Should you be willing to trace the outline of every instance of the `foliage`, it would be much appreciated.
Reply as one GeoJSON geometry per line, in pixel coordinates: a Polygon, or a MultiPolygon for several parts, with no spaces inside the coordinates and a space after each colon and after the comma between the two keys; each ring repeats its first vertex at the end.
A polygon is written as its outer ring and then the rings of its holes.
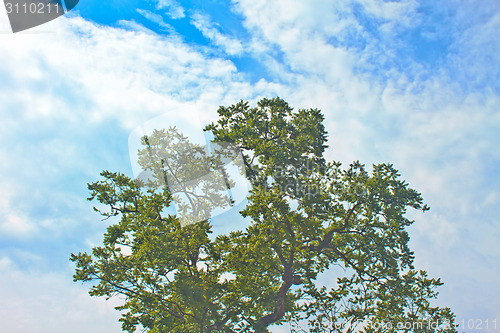
{"type": "Polygon", "coordinates": [[[424,271],[416,271],[413,265],[414,256],[408,247],[409,237],[406,228],[413,223],[404,216],[408,208],[427,211],[420,194],[403,181],[395,168],[389,164],[373,165],[371,173],[358,161],[343,169],[339,162],[327,162],[323,157],[327,139],[321,112],[316,109],[294,111],[284,100],[262,99],[254,109],[244,102],[218,109],[219,120],[205,128],[212,132],[217,142],[229,142],[240,148],[247,176],[252,186],[246,207],[240,213],[252,220],[249,227],[241,231],[210,238],[211,228],[209,220],[182,227],[178,217],[163,213],[172,201],[172,194],[167,187],[148,187],[119,173],[103,172],[104,180],[90,184],[91,198],[110,208],[100,214],[120,220],[109,226],[102,246],[93,248],[92,254],[82,253],[70,256],[76,264],[75,281],[96,281],[90,291],[91,296],[124,295],[122,329],[133,332],[138,325],[151,332],[267,332],[270,325],[289,322],[296,332],[388,332],[456,332],[453,313],[447,308],[432,307],[429,301],[437,296],[435,288],[442,284],[439,279],[428,278],[424,271]],[[327,273],[338,277],[327,286],[320,284],[327,273]]]}

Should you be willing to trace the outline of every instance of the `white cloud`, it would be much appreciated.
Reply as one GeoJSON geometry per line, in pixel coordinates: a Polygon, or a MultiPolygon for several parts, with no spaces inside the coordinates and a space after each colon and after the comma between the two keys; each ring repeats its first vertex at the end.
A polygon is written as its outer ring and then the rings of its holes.
{"type": "Polygon", "coordinates": [[[117,20],[117,25],[121,28],[125,29],[126,30],[131,30],[136,32],[140,32],[151,35],[155,35],[156,33],[151,29],[146,28],[145,26],[139,23],[134,20],[119,20],[118,22],[117,20]]]}
{"type": "Polygon", "coordinates": [[[225,35],[218,30],[206,15],[203,15],[199,13],[196,13],[191,16],[191,22],[205,37],[209,39],[217,46],[222,48],[227,54],[232,55],[238,55],[242,54],[244,50],[241,42],[238,40],[225,35]]]}
{"type": "Polygon", "coordinates": [[[13,212],[7,213],[4,212],[2,215],[2,222],[0,225],[0,229],[1,233],[5,236],[18,237],[25,237],[31,235],[36,231],[36,227],[28,222],[27,218],[24,216],[12,213],[13,212]]]}
{"type": "Polygon", "coordinates": [[[84,287],[72,282],[69,271],[55,273],[36,271],[20,271],[8,257],[0,257],[0,297],[2,301],[0,305],[0,331],[5,332],[21,332],[25,333],[64,332],[116,332],[120,331],[119,314],[113,307],[119,304],[119,299],[113,299],[107,302],[103,299],[91,298],[84,287]]]}
{"type": "Polygon", "coordinates": [[[37,231],[37,227],[29,221],[28,217],[23,212],[19,210],[19,207],[13,199],[13,191],[5,186],[4,184],[0,184],[0,233],[3,237],[22,238],[30,237],[37,231]]]}
{"type": "Polygon", "coordinates": [[[137,9],[137,12],[142,15],[147,19],[157,24],[161,27],[170,31],[173,31],[173,28],[167,23],[166,23],[161,15],[154,13],[150,11],[141,9],[137,9]]]}
{"type": "Polygon", "coordinates": [[[452,52],[449,56],[449,60],[457,70],[455,73],[451,73],[452,77],[463,82],[465,86],[480,89],[487,87],[496,94],[500,94],[500,86],[498,78],[500,77],[500,59],[497,54],[500,54],[500,41],[497,35],[500,30],[500,11],[498,8],[498,1],[493,4],[489,3],[490,9],[487,1],[484,5],[482,2],[472,1],[472,4],[461,9],[464,15],[476,12],[477,6],[482,6],[486,5],[486,10],[481,11],[482,15],[476,21],[469,25],[458,30],[454,42],[451,47],[452,52]],[[490,12],[485,11],[489,8],[490,12]]]}
{"type": "Polygon", "coordinates": [[[356,2],[358,2],[367,13],[372,15],[380,19],[386,20],[409,21],[414,14],[415,13],[415,9],[418,5],[417,1],[412,0],[396,1],[370,0],[360,0],[356,2]]]}
{"type": "Polygon", "coordinates": [[[185,12],[183,7],[179,5],[178,1],[172,0],[158,0],[157,3],[157,9],[167,9],[166,14],[167,14],[173,19],[177,19],[184,18],[185,16],[185,12]]]}
{"type": "Polygon", "coordinates": [[[47,35],[32,34],[18,35],[2,35],[1,52],[2,63],[1,68],[10,75],[5,83],[10,88],[7,95],[2,96],[7,102],[17,106],[26,118],[44,120],[62,119],[86,123],[97,123],[105,119],[118,119],[121,124],[130,128],[170,109],[180,109],[186,101],[213,100],[212,109],[216,110],[220,101],[210,95],[225,96],[232,102],[239,98],[251,95],[254,88],[241,80],[234,65],[229,61],[217,58],[207,59],[198,51],[188,46],[175,36],[163,37],[138,31],[127,31],[122,29],[98,27],[77,17],[69,19],[62,18],[51,22],[49,28],[58,33],[47,35]],[[46,86],[45,77],[56,77],[51,86],[46,86]],[[44,90],[36,92],[31,89],[36,84],[44,85],[44,90]],[[31,107],[30,101],[37,101],[36,107],[31,107]],[[60,85],[60,90],[56,93],[54,85],[60,85]],[[21,87],[17,82],[24,82],[21,87]]]}

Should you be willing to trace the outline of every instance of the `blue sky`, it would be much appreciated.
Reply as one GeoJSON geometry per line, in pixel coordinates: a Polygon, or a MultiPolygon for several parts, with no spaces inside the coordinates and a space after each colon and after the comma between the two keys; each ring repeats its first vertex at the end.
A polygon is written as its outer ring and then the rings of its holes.
{"type": "MultiPolygon", "coordinates": [[[[120,300],[105,301],[88,297],[87,287],[72,282],[73,265],[67,260],[71,252],[85,251],[100,243],[106,225],[92,211],[85,186],[106,169],[133,175],[127,139],[134,129],[161,115],[176,125],[198,119],[202,124],[214,120],[219,105],[230,105],[242,99],[254,103],[262,97],[280,96],[296,108],[322,108],[330,136],[328,158],[347,164],[355,159],[367,164],[391,161],[411,186],[421,191],[431,210],[425,213],[408,212],[417,222],[409,229],[417,266],[445,281],[438,304],[452,307],[459,321],[490,321],[488,332],[500,332],[500,260],[498,208],[500,204],[500,41],[500,3],[496,0],[439,1],[325,0],[245,0],[233,1],[117,0],[105,1],[81,0],[70,14],[22,33],[11,34],[6,12],[0,8],[0,161],[0,258],[0,332],[119,332],[118,315],[113,308],[120,300]]],[[[229,218],[216,220],[220,228],[228,220],[234,221],[234,211],[229,218]]]]}

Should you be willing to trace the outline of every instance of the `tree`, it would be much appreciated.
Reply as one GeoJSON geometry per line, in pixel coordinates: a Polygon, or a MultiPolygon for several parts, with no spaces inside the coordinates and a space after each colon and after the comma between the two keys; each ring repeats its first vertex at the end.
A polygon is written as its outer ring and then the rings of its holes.
{"type": "MultiPolygon", "coordinates": [[[[90,184],[91,198],[107,206],[110,210],[96,210],[115,221],[107,229],[102,246],[93,248],[92,254],[80,253],[70,255],[76,266],[75,281],[94,281],[89,293],[94,296],[124,295],[122,327],[132,333],[139,325],[151,332],[268,332],[269,326],[290,323],[295,332],[393,332],[455,332],[454,315],[449,308],[432,307],[429,301],[437,296],[436,288],[443,283],[438,279],[428,278],[426,272],[414,270],[414,255],[408,247],[409,237],[406,228],[413,223],[404,216],[408,208],[426,211],[421,195],[407,184],[391,164],[373,165],[371,173],[358,161],[343,169],[339,162],[328,162],[323,158],[327,137],[321,110],[313,109],[294,111],[282,98],[262,99],[254,109],[244,102],[218,109],[219,121],[206,127],[217,143],[230,143],[240,149],[243,168],[251,184],[247,205],[240,213],[252,221],[246,229],[210,238],[210,219],[182,227],[177,216],[163,213],[173,200],[172,191],[166,186],[150,186],[119,173],[102,172],[103,180],[90,184]],[[327,285],[321,283],[327,273],[336,277],[327,285]]],[[[163,161],[159,167],[167,170],[163,161]]]]}

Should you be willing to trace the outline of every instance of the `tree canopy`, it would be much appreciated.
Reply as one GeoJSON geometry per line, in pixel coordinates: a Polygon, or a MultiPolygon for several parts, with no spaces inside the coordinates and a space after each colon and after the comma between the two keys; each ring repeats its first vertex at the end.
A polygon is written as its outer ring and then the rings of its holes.
{"type": "MultiPolygon", "coordinates": [[[[218,110],[219,119],[204,129],[213,133],[215,143],[233,145],[242,159],[241,167],[251,185],[245,208],[239,213],[251,222],[246,229],[213,236],[208,215],[201,222],[180,225],[188,204],[178,215],[165,212],[175,199],[175,191],[163,182],[155,185],[114,172],[103,171],[102,180],[89,184],[90,198],[102,204],[96,210],[110,221],[102,246],[94,247],[91,253],[71,254],[71,260],[76,263],[75,281],[92,281],[90,295],[108,297],[123,295],[121,327],[130,333],[140,326],[150,332],[268,332],[270,326],[289,323],[295,332],[416,332],[455,332],[454,315],[449,308],[433,307],[430,301],[437,296],[436,287],[443,285],[439,279],[429,278],[425,271],[415,269],[407,229],[413,222],[406,217],[407,209],[428,210],[419,192],[409,187],[392,164],[376,164],[369,170],[358,161],[344,168],[339,162],[324,160],[327,138],[322,112],[317,109],[293,110],[282,98],[262,99],[255,108],[243,101],[218,110]]],[[[154,132],[150,140],[145,138],[140,156],[155,155],[157,163],[149,164],[153,159],[143,159],[143,165],[151,171],[154,179],[161,179],[168,170],[168,156],[177,156],[176,163],[208,166],[207,170],[221,170],[220,157],[210,157],[197,147],[198,155],[183,160],[159,142],[174,142],[165,138],[166,133],[175,133],[175,129],[154,132]]],[[[204,189],[203,206],[229,203],[221,193],[225,187],[212,185],[211,181],[195,182],[204,189]],[[209,195],[210,191],[217,191],[214,202],[209,195]]],[[[224,183],[230,188],[235,183],[227,179],[224,183]]]]}

